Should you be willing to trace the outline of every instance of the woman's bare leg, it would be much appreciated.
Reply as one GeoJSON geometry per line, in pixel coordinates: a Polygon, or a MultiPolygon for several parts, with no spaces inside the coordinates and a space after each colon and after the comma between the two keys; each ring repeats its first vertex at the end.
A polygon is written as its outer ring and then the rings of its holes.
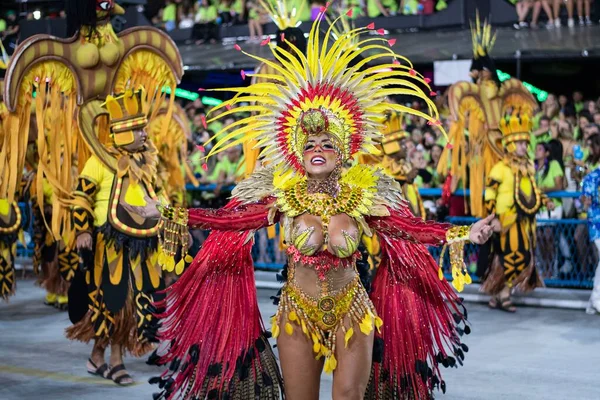
{"type": "Polygon", "coordinates": [[[344,334],[340,329],[337,334],[337,346],[336,351],[337,367],[334,372],[333,385],[333,400],[362,400],[364,396],[370,377],[372,359],[374,336],[374,332],[367,336],[362,333],[356,325],[354,334],[350,340],[346,349],[344,345],[344,334]]]}
{"type": "Polygon", "coordinates": [[[542,5],[541,2],[536,2],[533,7],[532,20],[531,24],[533,28],[534,27],[537,26],[538,21],[542,5]]]}
{"type": "Polygon", "coordinates": [[[320,378],[323,367],[323,359],[316,361],[313,351],[311,341],[303,334],[301,328],[294,324],[294,330],[292,335],[288,335],[285,331],[283,321],[287,321],[287,316],[281,317],[281,332],[277,340],[280,361],[283,377],[285,389],[285,396],[287,400],[319,400],[320,378]]]}
{"type": "Polygon", "coordinates": [[[569,0],[566,2],[566,6],[569,20],[570,19],[573,19],[574,11],[574,4],[575,0],[569,0]]]}
{"type": "Polygon", "coordinates": [[[556,19],[560,19],[560,7],[563,0],[554,0],[553,6],[554,18],[556,19]]]}
{"type": "Polygon", "coordinates": [[[552,12],[552,10],[548,1],[549,0],[542,0],[541,5],[542,3],[542,7],[547,16],[549,24],[554,22],[554,18],[552,12]]]}

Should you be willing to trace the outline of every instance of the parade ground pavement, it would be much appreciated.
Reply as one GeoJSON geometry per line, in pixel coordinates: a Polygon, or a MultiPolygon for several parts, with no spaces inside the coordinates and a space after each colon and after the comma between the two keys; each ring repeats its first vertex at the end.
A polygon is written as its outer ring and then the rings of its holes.
{"type": "MultiPolygon", "coordinates": [[[[470,304],[468,316],[474,332],[465,339],[469,347],[465,365],[458,369],[443,370],[448,389],[446,395],[436,394],[436,400],[499,400],[504,399],[535,400],[571,399],[578,400],[600,400],[600,316],[588,316],[582,311],[545,308],[520,308],[516,314],[492,311],[480,304],[470,304]]],[[[62,335],[69,323],[67,314],[43,305],[44,292],[30,280],[18,281],[17,293],[8,304],[0,302],[0,400],[19,400],[38,399],[51,400],[74,399],[81,400],[104,399],[151,399],[157,388],[146,383],[150,377],[162,372],[159,368],[146,365],[144,359],[126,358],[126,366],[137,382],[133,386],[122,388],[107,380],[93,377],[86,372],[85,365],[91,347],[82,343],[70,342],[62,335]]],[[[275,290],[259,290],[259,301],[264,320],[268,322],[275,309],[269,298],[275,290]]],[[[331,399],[332,376],[324,375],[321,390],[321,399],[331,399]]]]}

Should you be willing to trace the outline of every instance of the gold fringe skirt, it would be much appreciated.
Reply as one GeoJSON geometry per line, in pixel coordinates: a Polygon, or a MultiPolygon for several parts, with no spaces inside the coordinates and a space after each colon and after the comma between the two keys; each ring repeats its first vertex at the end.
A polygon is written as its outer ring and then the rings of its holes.
{"type": "Polygon", "coordinates": [[[291,279],[283,287],[277,314],[272,319],[272,329],[273,337],[277,338],[281,331],[280,327],[283,323],[283,328],[286,334],[293,335],[294,326],[299,327],[304,335],[313,342],[313,351],[317,359],[325,357],[324,371],[329,374],[336,369],[337,361],[335,357],[337,332],[341,329],[344,334],[344,347],[348,346],[357,326],[364,335],[369,335],[375,328],[379,330],[383,323],[376,313],[375,309],[357,275],[352,281],[342,288],[319,298],[313,297],[307,294],[291,279]]]}

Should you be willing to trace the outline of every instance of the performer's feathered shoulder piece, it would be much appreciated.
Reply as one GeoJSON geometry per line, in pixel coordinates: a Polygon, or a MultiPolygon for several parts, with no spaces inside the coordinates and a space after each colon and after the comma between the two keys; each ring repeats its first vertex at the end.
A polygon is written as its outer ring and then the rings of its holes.
{"type": "MultiPolygon", "coordinates": [[[[356,218],[367,216],[384,216],[389,214],[388,207],[395,210],[404,202],[397,182],[379,168],[368,165],[357,164],[343,173],[340,179],[340,194],[342,203],[347,204],[342,212],[346,213],[350,216],[356,218]]],[[[274,197],[276,207],[282,212],[292,216],[296,216],[306,212],[308,199],[304,196],[306,191],[306,177],[298,175],[283,176],[276,174],[272,168],[260,168],[249,177],[238,184],[232,192],[232,197],[239,200],[243,203],[251,203],[260,201],[270,196],[274,197]]]]}

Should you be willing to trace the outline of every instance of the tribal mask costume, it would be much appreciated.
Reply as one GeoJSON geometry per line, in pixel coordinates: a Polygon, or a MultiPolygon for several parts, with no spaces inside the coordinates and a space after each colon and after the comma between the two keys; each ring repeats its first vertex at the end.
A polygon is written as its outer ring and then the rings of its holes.
{"type": "Polygon", "coordinates": [[[164,356],[153,355],[150,361],[170,365],[161,377],[150,380],[162,389],[154,398],[182,398],[279,399],[280,376],[258,310],[251,253],[254,231],[279,222],[287,240],[290,273],[283,288],[281,302],[272,326],[273,336],[299,334],[312,344],[314,356],[324,358],[327,373],[337,369],[336,353],[353,344],[354,335],[370,335],[375,330],[376,349],[366,399],[430,399],[434,387],[445,388],[438,365],[453,366],[463,360],[467,347],[460,342],[460,336],[471,328],[455,326],[466,322],[459,300],[425,246],[449,243],[455,284],[459,290],[471,280],[465,270],[461,251],[470,228],[425,222],[411,214],[394,181],[374,166],[358,165],[344,171],[341,165],[360,152],[375,152],[374,141],[380,139],[380,117],[388,110],[415,114],[437,125],[437,109],[420,87],[428,85],[407,60],[392,52],[383,38],[368,38],[348,47],[348,43],[373,28],[355,28],[330,42],[330,30],[321,43],[319,36],[322,12],[314,23],[309,36],[306,56],[289,42],[289,49],[271,47],[276,62],[248,55],[278,71],[274,74],[256,74],[267,82],[227,90],[237,94],[220,106],[226,108],[241,102],[240,107],[226,111],[219,118],[241,111],[253,114],[223,129],[209,156],[254,139],[265,164],[235,188],[230,204],[219,210],[190,209],[162,210],[169,227],[170,243],[188,236],[184,226],[213,230],[191,265],[176,283],[166,290],[166,299],[156,305],[165,308],[160,338],[171,345],[164,356]],[[358,234],[362,232],[380,237],[382,257],[370,297],[354,275],[358,234]],[[316,181],[304,167],[303,156],[319,147],[324,157],[335,155],[335,167],[329,177],[316,181]],[[382,101],[391,93],[415,96],[427,102],[429,114],[382,101]],[[306,273],[313,274],[318,282],[316,290],[308,290],[301,280],[306,273]],[[344,344],[335,342],[338,331],[344,332],[344,344]],[[344,275],[343,285],[329,278],[344,275]],[[349,63],[364,55],[364,59],[348,69],[349,63]],[[370,68],[368,62],[382,63],[370,68]]]}
{"type": "Polygon", "coordinates": [[[531,113],[537,108],[537,101],[518,79],[510,79],[500,84],[493,60],[490,55],[496,36],[491,34],[491,26],[486,22],[481,26],[478,14],[476,24],[472,26],[473,50],[479,71],[477,83],[463,81],[453,84],[448,91],[448,98],[452,121],[449,134],[451,146],[445,148],[438,164],[438,172],[442,177],[450,174],[455,178],[450,189],[454,193],[460,180],[463,186],[469,181],[471,214],[482,218],[486,213],[483,203],[483,187],[491,169],[504,155],[499,122],[508,108],[518,108],[531,113]],[[468,151],[467,153],[467,137],[464,130],[468,131],[468,151]],[[467,178],[467,164],[469,168],[469,175],[467,178]]]}
{"type": "Polygon", "coordinates": [[[520,157],[515,154],[516,142],[523,141],[529,143],[532,126],[531,115],[528,110],[516,110],[499,122],[503,137],[503,144],[506,150],[504,158],[493,166],[489,174],[485,190],[485,201],[487,212],[496,214],[502,227],[501,232],[481,248],[479,259],[479,274],[483,277],[482,290],[491,295],[497,295],[507,285],[522,292],[527,292],[544,285],[535,267],[536,224],[535,216],[547,199],[536,185],[534,164],[527,154],[520,157]]]}

